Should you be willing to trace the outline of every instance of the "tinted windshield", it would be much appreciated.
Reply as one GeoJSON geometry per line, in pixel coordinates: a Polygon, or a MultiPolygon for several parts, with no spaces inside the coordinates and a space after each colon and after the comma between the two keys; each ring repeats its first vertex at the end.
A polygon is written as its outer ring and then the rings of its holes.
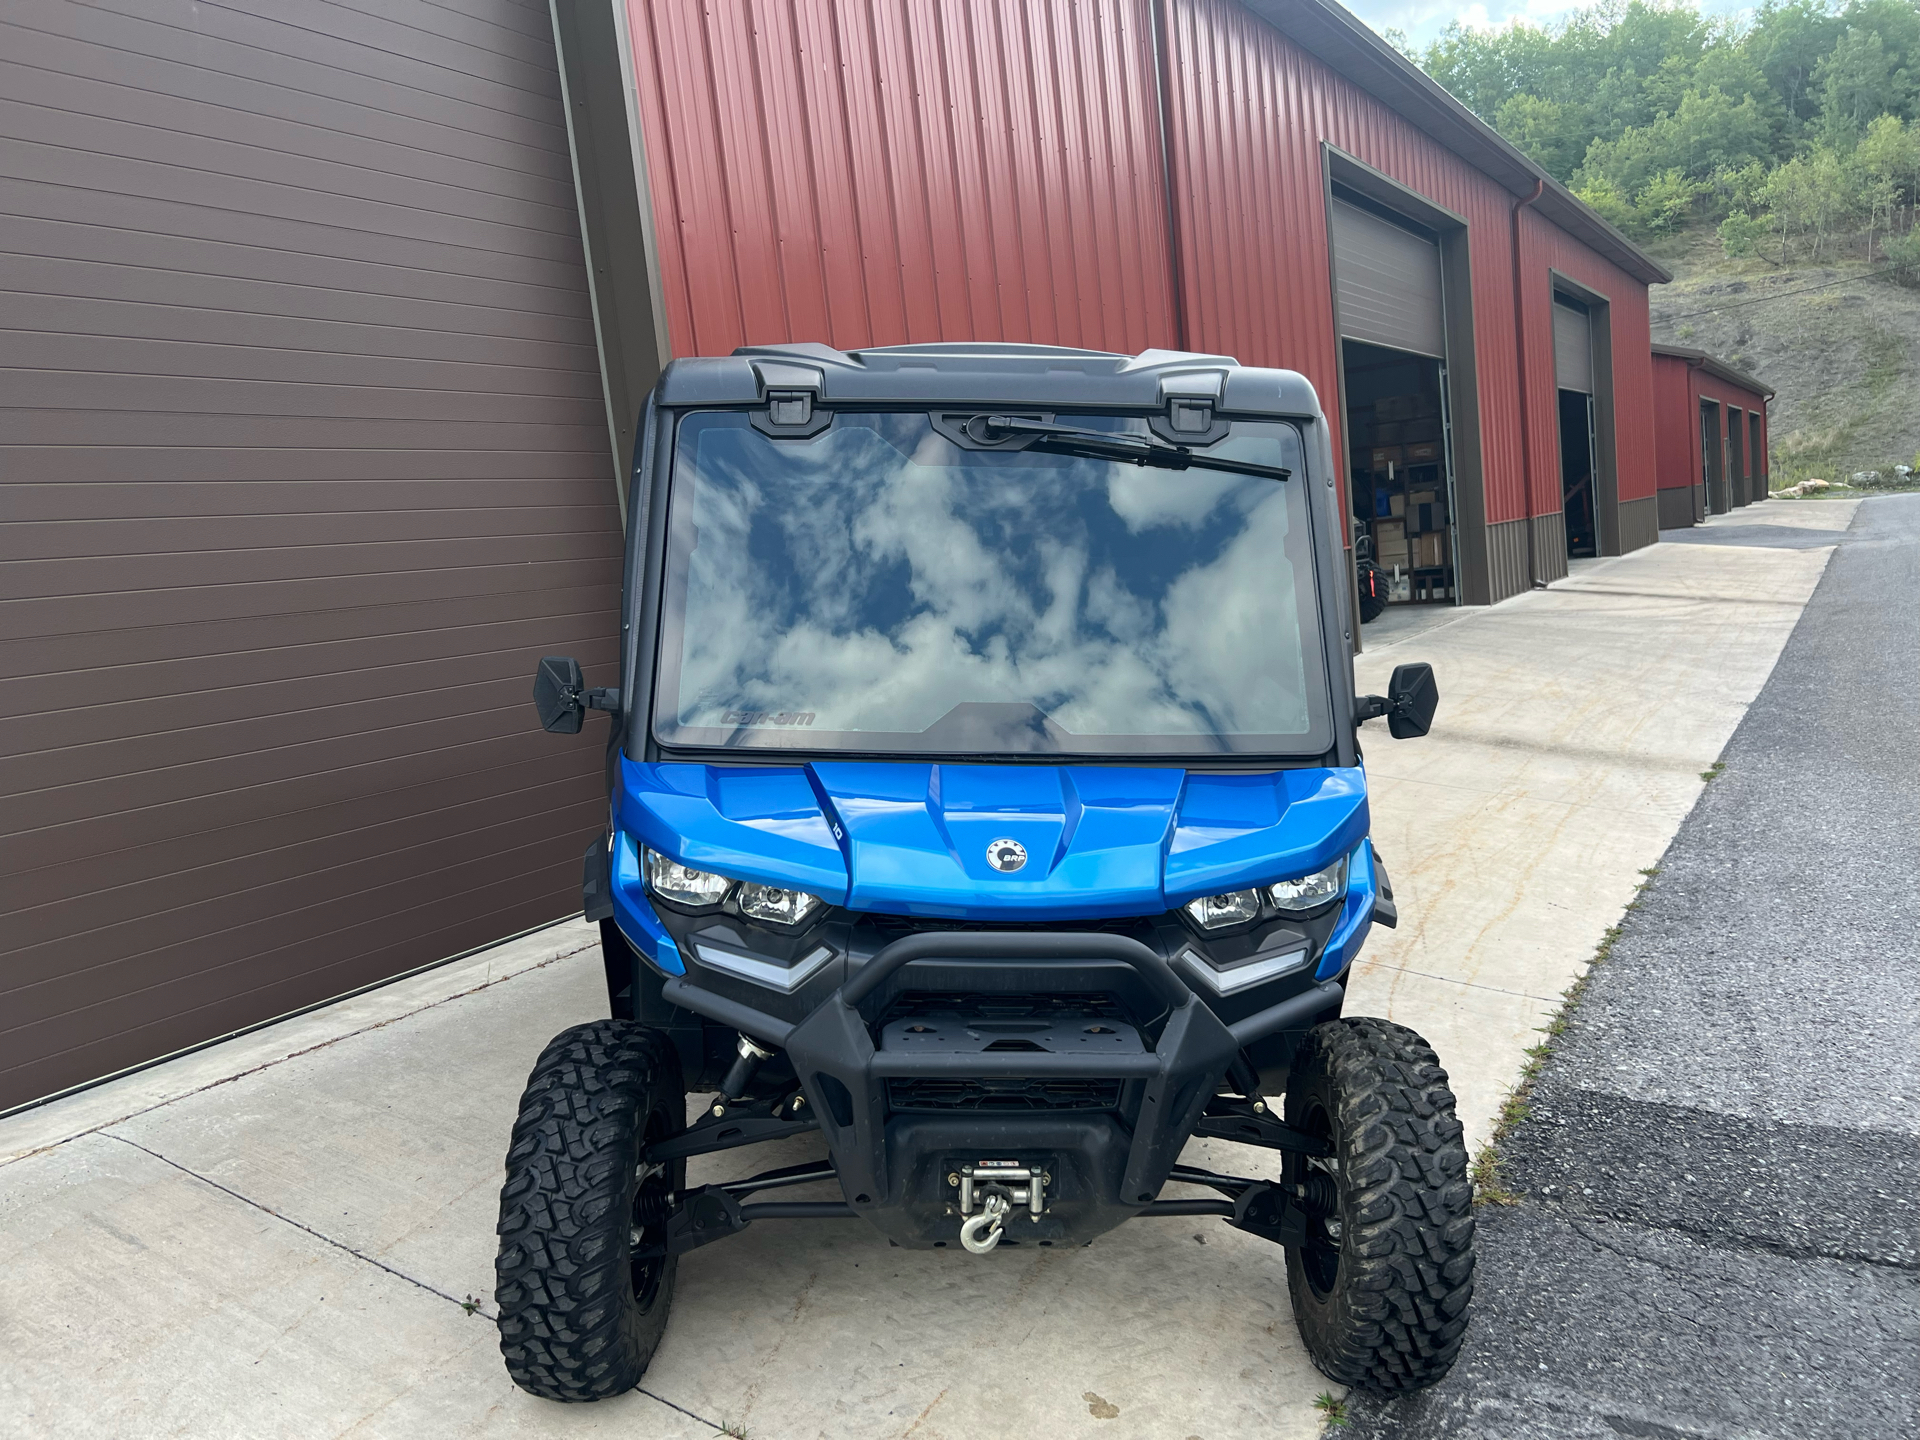
{"type": "MultiPolygon", "coordinates": [[[[813,440],[771,439],[738,413],[690,414],[678,424],[654,729],[661,744],[938,754],[1182,754],[1322,751],[1330,741],[1309,544],[1306,483],[1194,470],[1173,472],[1059,454],[984,452],[953,444],[922,414],[841,414],[813,440]]],[[[1289,425],[1240,423],[1209,453],[1301,471],[1299,436],[1289,425]]],[[[1060,415],[1059,423],[1146,433],[1144,422],[1060,415]]]]}

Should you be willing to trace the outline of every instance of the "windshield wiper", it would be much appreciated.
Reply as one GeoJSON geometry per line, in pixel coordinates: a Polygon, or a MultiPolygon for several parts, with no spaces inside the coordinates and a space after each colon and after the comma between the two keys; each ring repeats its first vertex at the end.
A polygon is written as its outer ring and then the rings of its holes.
{"type": "Polygon", "coordinates": [[[1284,468],[1197,454],[1185,447],[1163,443],[1145,436],[1081,429],[1017,416],[989,415],[983,418],[988,430],[1035,436],[1031,448],[1092,458],[1123,461],[1142,466],[1175,470],[1202,468],[1283,481],[1291,479],[1291,472],[1284,468]]]}

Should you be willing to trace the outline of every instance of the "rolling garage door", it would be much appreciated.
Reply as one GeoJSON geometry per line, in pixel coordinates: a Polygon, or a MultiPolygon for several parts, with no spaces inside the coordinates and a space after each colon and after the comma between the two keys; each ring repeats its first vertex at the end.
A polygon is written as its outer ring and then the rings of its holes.
{"type": "Polygon", "coordinates": [[[1342,200],[1332,204],[1332,233],[1341,337],[1440,358],[1445,355],[1440,253],[1432,241],[1342,200]]]}
{"type": "Polygon", "coordinates": [[[1556,296],[1552,311],[1553,319],[1556,380],[1558,388],[1577,391],[1591,395],[1594,389],[1593,374],[1591,320],[1586,311],[1573,309],[1556,296]]]}
{"type": "Polygon", "coordinates": [[[0,22],[0,313],[8,372],[0,439],[0,584],[0,1109],[556,919],[578,904],[579,855],[602,819],[600,732],[564,741],[533,729],[529,677],[541,652],[574,652],[601,680],[613,678],[619,525],[546,4],[499,0],[194,4],[189,0],[18,0],[0,22]]]}

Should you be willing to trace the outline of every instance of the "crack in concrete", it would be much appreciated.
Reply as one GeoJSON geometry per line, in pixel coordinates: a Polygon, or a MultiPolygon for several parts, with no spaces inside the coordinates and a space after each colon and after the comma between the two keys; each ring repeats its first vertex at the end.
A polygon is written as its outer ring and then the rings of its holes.
{"type": "Polygon", "coordinates": [[[0,1158],[0,1167],[48,1153],[74,1141],[95,1134],[230,1083],[262,1073],[290,1061],[331,1048],[347,1040],[382,1029],[567,959],[599,944],[596,938],[518,969],[390,1017],[373,1022],[237,1072],[216,1079],[119,1116],[105,1120],[48,1144],[0,1158]]]}
{"type": "Polygon", "coordinates": [[[102,1130],[93,1132],[127,1145],[210,1187],[341,1251],[442,1299],[472,1315],[478,1315],[497,1326],[499,1317],[474,1301],[463,1301],[378,1259],[183,1165],[127,1137],[102,1130]]]}
{"type": "MultiPolygon", "coordinates": [[[[91,1131],[129,1146],[208,1186],[359,1260],[448,1302],[470,1315],[476,1315],[497,1326],[499,1322],[498,1314],[476,1304],[469,1310],[469,1301],[464,1301],[285,1214],[255,1200],[129,1138],[112,1133],[103,1126],[91,1131]]],[[[726,1433],[726,1426],[641,1386],[636,1386],[637,1392],[720,1433],[726,1433]]]]}
{"type": "Polygon", "coordinates": [[[1376,964],[1372,967],[1375,971],[1416,976],[1432,979],[1438,982],[1478,989],[1519,998],[1525,998],[1552,1006],[1560,1004],[1559,998],[1534,995],[1529,992],[1523,992],[1414,969],[1410,967],[1376,964]]]}
{"type": "Polygon", "coordinates": [[[707,1425],[719,1433],[727,1433],[723,1425],[667,1399],[641,1386],[636,1386],[635,1391],[702,1424],[707,1425]]]}

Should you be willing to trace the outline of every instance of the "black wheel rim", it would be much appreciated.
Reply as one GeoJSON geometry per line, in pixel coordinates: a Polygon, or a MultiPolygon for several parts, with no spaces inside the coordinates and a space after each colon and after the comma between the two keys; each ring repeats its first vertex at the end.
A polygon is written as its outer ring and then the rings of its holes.
{"type": "MultiPolygon", "coordinates": [[[[669,1258],[665,1252],[667,1218],[670,1212],[675,1179],[674,1166],[640,1164],[631,1215],[630,1273],[632,1290],[638,1309],[643,1313],[650,1310],[659,1297],[666,1276],[669,1258]]],[[[641,1151],[672,1132],[665,1113],[657,1110],[648,1119],[641,1151]]]]}
{"type": "MultiPolygon", "coordinates": [[[[1324,1161],[1304,1158],[1301,1165],[1302,1179],[1309,1170],[1320,1170],[1332,1179],[1340,1201],[1329,1216],[1307,1219],[1307,1238],[1300,1250],[1302,1272],[1315,1295],[1323,1298],[1331,1293],[1337,1283],[1341,1257],[1342,1221],[1344,1194],[1337,1158],[1324,1161]]],[[[1316,1102],[1311,1107],[1299,1128],[1314,1136],[1329,1140],[1333,1138],[1330,1118],[1323,1106],[1316,1102]]]]}

